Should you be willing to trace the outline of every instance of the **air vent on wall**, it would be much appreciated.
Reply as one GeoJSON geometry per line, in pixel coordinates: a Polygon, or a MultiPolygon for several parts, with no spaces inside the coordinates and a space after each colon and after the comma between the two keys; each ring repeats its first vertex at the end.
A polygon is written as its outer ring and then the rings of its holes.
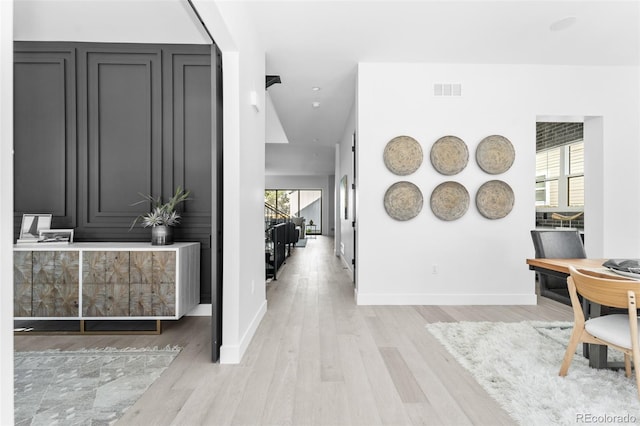
{"type": "Polygon", "coordinates": [[[461,83],[434,83],[434,96],[462,96],[462,87],[461,83]]]}

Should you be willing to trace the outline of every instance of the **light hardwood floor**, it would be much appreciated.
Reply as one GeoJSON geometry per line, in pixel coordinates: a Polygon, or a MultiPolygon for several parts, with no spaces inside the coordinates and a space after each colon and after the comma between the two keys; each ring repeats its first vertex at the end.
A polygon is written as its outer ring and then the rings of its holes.
{"type": "Polygon", "coordinates": [[[125,414],[118,425],[466,425],[507,425],[515,423],[425,329],[425,323],[443,321],[481,321],[572,320],[571,308],[541,297],[538,306],[358,306],[354,305],[353,284],[341,261],[333,255],[333,239],[326,237],[309,240],[306,248],[296,248],[277,279],[267,285],[268,310],[240,365],[210,364],[209,319],[205,317],[186,317],[176,323],[164,323],[162,334],[157,336],[17,336],[14,343],[17,351],[57,348],[64,350],[94,347],[134,347],[178,345],[184,348],[168,369],[125,414]]]}

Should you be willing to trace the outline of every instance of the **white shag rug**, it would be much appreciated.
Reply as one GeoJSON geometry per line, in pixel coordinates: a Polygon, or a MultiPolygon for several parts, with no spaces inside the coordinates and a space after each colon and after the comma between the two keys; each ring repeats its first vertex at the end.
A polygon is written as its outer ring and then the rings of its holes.
{"type": "MultiPolygon", "coordinates": [[[[462,366],[467,369],[488,393],[521,425],[628,424],[640,424],[640,404],[634,376],[628,378],[624,376],[624,370],[593,369],[588,366],[588,360],[581,356],[582,343],[574,357],[567,376],[562,378],[558,374],[572,329],[572,322],[528,322],[506,323],[480,322],[428,323],[426,328],[434,335],[462,366]]],[[[622,353],[610,349],[609,356],[622,360],[622,353]]]]}
{"type": "Polygon", "coordinates": [[[122,415],[146,390],[162,373],[179,353],[181,348],[177,347],[168,347],[160,349],[154,347],[139,349],[116,349],[112,348],[71,351],[14,352],[14,372],[15,424],[19,426],[54,425],[109,425],[115,423],[122,415]]]}

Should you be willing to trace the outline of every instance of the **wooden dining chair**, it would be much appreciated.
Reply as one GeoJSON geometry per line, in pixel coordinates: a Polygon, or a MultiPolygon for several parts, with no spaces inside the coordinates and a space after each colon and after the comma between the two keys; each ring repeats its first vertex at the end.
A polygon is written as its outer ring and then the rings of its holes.
{"type": "Polygon", "coordinates": [[[567,283],[574,313],[574,327],[562,364],[559,375],[566,376],[577,347],[579,343],[590,343],[608,346],[624,353],[625,375],[631,377],[631,361],[633,359],[638,395],[640,399],[640,355],[638,330],[640,323],[636,303],[636,295],[640,293],[640,282],[595,271],[580,269],[570,266],[570,274],[567,283]],[[586,321],[578,294],[592,302],[608,306],[627,309],[628,314],[613,314],[591,318],[586,321]]]}

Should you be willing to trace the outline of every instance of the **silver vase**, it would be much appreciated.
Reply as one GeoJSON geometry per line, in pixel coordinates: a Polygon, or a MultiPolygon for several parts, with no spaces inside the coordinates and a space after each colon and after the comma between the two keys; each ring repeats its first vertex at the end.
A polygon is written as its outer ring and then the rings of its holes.
{"type": "Polygon", "coordinates": [[[152,227],[151,240],[151,245],[169,245],[173,244],[173,228],[169,226],[165,225],[158,226],[152,227]]]}

